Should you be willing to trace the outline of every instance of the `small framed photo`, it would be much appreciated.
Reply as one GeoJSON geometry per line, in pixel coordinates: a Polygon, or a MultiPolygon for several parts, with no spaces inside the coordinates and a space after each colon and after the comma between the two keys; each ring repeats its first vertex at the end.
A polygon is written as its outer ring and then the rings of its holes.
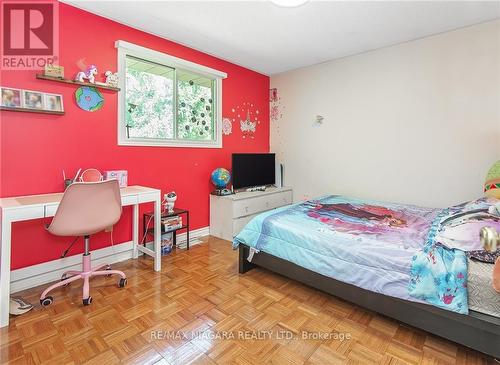
{"type": "Polygon", "coordinates": [[[26,90],[23,90],[23,107],[26,108],[39,110],[43,110],[44,109],[44,105],[43,94],[42,92],[26,90]]]}
{"type": "Polygon", "coordinates": [[[44,96],[44,106],[45,110],[54,111],[64,111],[63,102],[63,96],[59,94],[55,94],[45,93],[44,96]]]}
{"type": "Polygon", "coordinates": [[[22,106],[22,91],[19,89],[12,88],[6,87],[0,87],[1,102],[1,106],[9,107],[14,108],[21,108],[22,106]]]}

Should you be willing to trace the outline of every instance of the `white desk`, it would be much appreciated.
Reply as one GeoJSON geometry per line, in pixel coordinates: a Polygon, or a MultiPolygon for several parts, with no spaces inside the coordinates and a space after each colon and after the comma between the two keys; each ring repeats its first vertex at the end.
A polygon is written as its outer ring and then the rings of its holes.
{"type": "MultiPolygon", "coordinates": [[[[10,274],[11,256],[11,224],[15,222],[36,219],[54,216],[62,197],[63,193],[48,194],[14,197],[0,199],[1,236],[0,243],[0,327],[6,327],[9,323],[10,274]]],[[[133,258],[137,258],[138,250],[154,258],[154,271],[161,271],[160,229],[161,209],[161,191],[157,189],[139,186],[131,186],[121,189],[122,206],[133,206],[132,232],[133,252],[133,258]],[[139,203],[154,202],[154,250],[148,249],[139,244],[139,203]]]]}

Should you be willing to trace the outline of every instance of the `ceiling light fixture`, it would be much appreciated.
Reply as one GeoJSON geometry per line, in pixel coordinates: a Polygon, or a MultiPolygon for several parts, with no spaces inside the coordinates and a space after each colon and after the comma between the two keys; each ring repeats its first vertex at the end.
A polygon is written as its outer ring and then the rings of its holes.
{"type": "Polygon", "coordinates": [[[289,7],[289,8],[302,6],[302,5],[306,4],[309,0],[271,0],[269,1],[276,5],[282,7],[289,7]]]}

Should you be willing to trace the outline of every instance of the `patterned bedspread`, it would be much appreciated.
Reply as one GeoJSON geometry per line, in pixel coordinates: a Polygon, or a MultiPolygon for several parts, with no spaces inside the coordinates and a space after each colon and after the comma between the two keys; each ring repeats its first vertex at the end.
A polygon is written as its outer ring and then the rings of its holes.
{"type": "MultiPolygon", "coordinates": [[[[318,199],[296,204],[260,214],[249,222],[232,243],[234,248],[242,243],[326,276],[369,290],[411,301],[424,302],[461,313],[467,313],[467,263],[464,252],[454,247],[446,247],[438,243],[438,236],[450,246],[459,246],[462,250],[467,244],[450,227],[463,227],[452,218],[461,212],[465,205],[443,210],[336,196],[327,196],[318,199]]],[[[476,209],[484,209],[487,204],[483,202],[472,206],[476,209]]],[[[478,248],[475,242],[470,248],[478,248]]],[[[469,230],[477,235],[475,228],[469,230]]]]}
{"type": "Polygon", "coordinates": [[[467,275],[467,258],[464,251],[475,251],[481,249],[479,234],[480,229],[485,226],[492,226],[499,230],[500,228],[499,217],[490,213],[492,206],[497,203],[496,199],[488,198],[483,198],[442,210],[433,222],[423,248],[412,258],[411,276],[409,288],[410,295],[437,306],[464,314],[468,314],[467,275]]]}

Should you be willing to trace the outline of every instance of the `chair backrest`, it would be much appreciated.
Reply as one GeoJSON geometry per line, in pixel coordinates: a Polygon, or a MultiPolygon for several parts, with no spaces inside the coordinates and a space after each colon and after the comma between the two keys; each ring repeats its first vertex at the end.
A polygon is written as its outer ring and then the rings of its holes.
{"type": "Polygon", "coordinates": [[[53,219],[47,230],[53,234],[61,236],[81,236],[90,235],[96,233],[114,225],[119,219],[122,212],[121,197],[118,180],[106,180],[108,181],[85,183],[74,183],[67,188],[64,194],[53,219]]]}

